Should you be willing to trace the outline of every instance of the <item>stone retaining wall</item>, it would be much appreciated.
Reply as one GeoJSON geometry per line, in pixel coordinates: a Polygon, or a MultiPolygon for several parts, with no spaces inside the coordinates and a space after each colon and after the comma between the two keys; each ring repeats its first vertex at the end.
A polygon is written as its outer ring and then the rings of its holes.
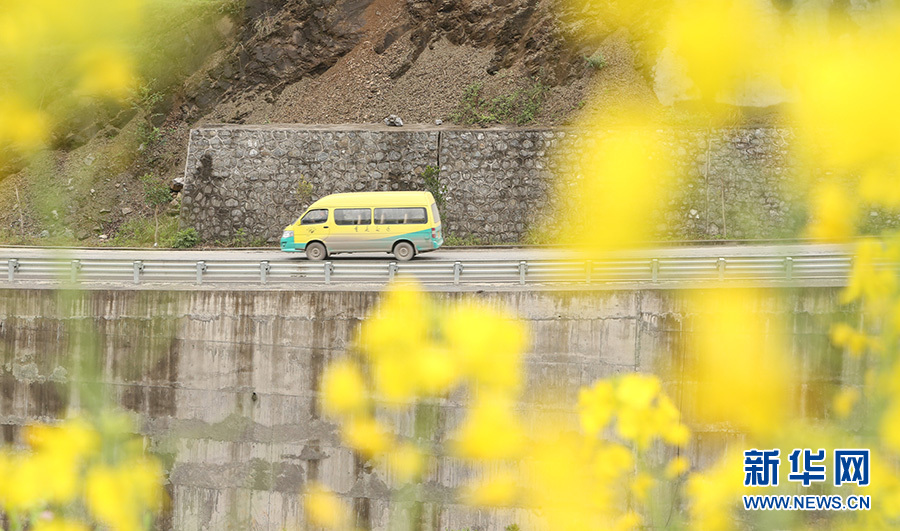
{"type": "MultiPolygon", "coordinates": [[[[276,242],[283,227],[293,221],[311,201],[333,192],[426,189],[422,173],[428,165],[440,168],[439,180],[445,191],[444,223],[448,234],[499,243],[527,241],[529,228],[545,214],[544,207],[562,200],[554,195],[554,182],[568,173],[559,167],[581,153],[577,134],[571,130],[487,129],[468,130],[453,128],[350,126],[221,126],[206,126],[191,131],[181,215],[182,227],[195,227],[205,241],[230,241],[238,235],[276,242]]],[[[663,132],[674,163],[674,193],[655,212],[649,212],[658,239],[761,238],[796,236],[806,219],[801,203],[787,185],[791,173],[786,160],[790,130],[757,128],[753,129],[680,129],[663,132]]]]}

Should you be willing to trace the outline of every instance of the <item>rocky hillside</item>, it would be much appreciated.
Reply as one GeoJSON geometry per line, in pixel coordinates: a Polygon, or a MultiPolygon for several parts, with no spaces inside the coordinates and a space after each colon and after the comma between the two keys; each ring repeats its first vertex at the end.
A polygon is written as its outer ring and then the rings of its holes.
{"type": "MultiPolygon", "coordinates": [[[[627,32],[612,30],[605,35],[577,36],[561,7],[552,0],[251,0],[247,5],[226,2],[210,15],[203,38],[185,39],[198,45],[182,52],[192,56],[193,70],[167,76],[167,82],[146,89],[130,113],[100,118],[26,169],[0,182],[0,239],[8,243],[115,243],[121,245],[171,245],[177,229],[178,185],[172,186],[170,202],[163,192],[183,171],[189,128],[203,123],[377,123],[393,113],[408,123],[456,123],[475,126],[499,123],[533,126],[561,124],[584,110],[589,96],[596,112],[623,95],[642,98],[649,107],[658,104],[627,32]]],[[[240,239],[219,244],[252,244],[240,239]]]]}

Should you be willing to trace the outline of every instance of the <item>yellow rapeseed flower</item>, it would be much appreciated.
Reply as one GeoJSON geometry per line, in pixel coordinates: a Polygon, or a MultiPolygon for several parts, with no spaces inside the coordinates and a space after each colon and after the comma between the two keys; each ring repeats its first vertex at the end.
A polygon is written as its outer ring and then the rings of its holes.
{"type": "Polygon", "coordinates": [[[728,530],[735,528],[735,523],[732,518],[732,509],[737,506],[743,488],[742,465],[743,461],[741,452],[733,452],[725,454],[715,465],[701,473],[691,475],[687,483],[687,492],[690,499],[689,507],[690,521],[690,528],[708,531],[728,530]]]}
{"type": "Polygon", "coordinates": [[[700,97],[711,101],[721,97],[729,97],[742,90],[748,83],[760,80],[775,81],[779,68],[773,61],[778,38],[777,19],[771,12],[767,12],[761,3],[751,0],[696,0],[692,2],[676,2],[663,35],[664,44],[671,46],[675,54],[686,67],[687,73],[699,92],[700,97]]]}
{"type": "Polygon", "coordinates": [[[866,303],[866,310],[872,312],[881,312],[887,310],[888,299],[897,293],[897,276],[888,268],[880,267],[880,262],[891,260],[897,258],[893,255],[897,250],[892,246],[886,249],[883,243],[871,238],[866,238],[856,245],[854,261],[848,284],[841,296],[841,302],[846,304],[862,298],[866,303]]]}
{"type": "Polygon", "coordinates": [[[682,456],[678,456],[668,462],[665,469],[665,476],[670,479],[676,478],[684,474],[689,469],[690,465],[687,459],[682,456]]]}
{"type": "Polygon", "coordinates": [[[414,444],[406,442],[399,445],[391,450],[387,457],[387,462],[393,472],[401,482],[411,482],[420,476],[424,467],[425,457],[421,449],[414,444]]]}
{"type": "Polygon", "coordinates": [[[0,94],[0,146],[7,144],[21,151],[32,151],[42,146],[47,140],[50,130],[50,122],[48,116],[38,109],[29,107],[23,102],[8,94],[0,94]]]}
{"type": "Polygon", "coordinates": [[[95,465],[88,470],[85,479],[85,503],[87,507],[97,520],[103,524],[119,531],[138,531],[141,527],[141,514],[131,494],[132,485],[129,477],[115,468],[105,465],[95,465]]]}
{"type": "Polygon", "coordinates": [[[640,409],[644,409],[649,408],[660,392],[660,382],[656,377],[637,374],[628,374],[621,377],[616,388],[616,396],[618,400],[625,408],[640,409]]]}
{"type": "Polygon", "coordinates": [[[491,507],[508,507],[515,502],[520,492],[522,479],[507,470],[502,472],[492,473],[482,480],[472,484],[463,489],[462,498],[465,502],[471,505],[491,507]]]}
{"type": "Polygon", "coordinates": [[[423,346],[414,358],[410,361],[412,366],[408,367],[409,372],[408,377],[417,383],[417,393],[423,396],[440,396],[445,394],[458,383],[463,370],[458,360],[450,349],[442,345],[429,344],[423,346]]]}
{"type": "Polygon", "coordinates": [[[880,436],[882,441],[885,446],[895,452],[900,452],[900,400],[894,399],[882,416],[880,423],[880,436]]]}
{"type": "Polygon", "coordinates": [[[857,388],[842,388],[834,397],[833,402],[834,412],[841,418],[846,418],[849,416],[860,397],[860,393],[857,388]]]}
{"type": "Polygon", "coordinates": [[[636,115],[632,126],[613,133],[586,125],[579,134],[579,152],[574,160],[563,160],[562,164],[567,170],[559,180],[559,195],[574,203],[561,205],[559,211],[562,217],[568,244],[590,253],[602,253],[611,249],[622,248],[649,239],[653,226],[647,213],[657,210],[666,193],[671,171],[656,129],[648,126],[636,115]]]}
{"type": "Polygon", "coordinates": [[[351,447],[367,458],[371,458],[386,453],[392,444],[392,438],[385,428],[373,418],[365,416],[357,416],[346,420],[342,425],[342,435],[345,442],[351,447]]]}
{"type": "Polygon", "coordinates": [[[37,520],[32,527],[32,531],[89,531],[90,528],[82,522],[66,519],[56,518],[49,520],[37,520]]]}
{"type": "Polygon", "coordinates": [[[698,386],[694,408],[702,420],[709,422],[726,423],[754,434],[769,434],[783,426],[792,402],[789,375],[795,374],[782,344],[782,337],[773,320],[766,321],[764,315],[760,315],[758,306],[761,296],[751,290],[721,289],[702,292],[693,305],[702,312],[702,318],[698,318],[691,345],[696,360],[689,369],[698,386]]]}
{"type": "Polygon", "coordinates": [[[501,459],[515,457],[523,448],[525,434],[511,400],[503,395],[486,393],[478,397],[470,407],[466,417],[454,436],[456,453],[463,457],[479,459],[501,459]]]}
{"type": "Polygon", "coordinates": [[[603,430],[612,418],[616,405],[615,396],[612,382],[608,380],[600,380],[590,387],[584,387],[579,390],[578,410],[581,427],[587,434],[593,436],[603,430]]]}
{"type": "Polygon", "coordinates": [[[326,367],[321,380],[321,401],[326,414],[337,417],[345,415],[360,413],[364,410],[368,402],[365,380],[357,364],[348,359],[342,359],[331,363],[326,367]]]}
{"type": "Polygon", "coordinates": [[[858,204],[858,200],[843,187],[836,183],[826,183],[814,189],[812,201],[813,220],[808,230],[810,237],[817,239],[829,241],[845,241],[855,235],[856,230],[855,221],[858,204]]]}
{"type": "Polygon", "coordinates": [[[634,458],[633,453],[629,449],[622,445],[617,443],[607,443],[601,445],[597,450],[593,459],[593,467],[595,475],[604,483],[611,484],[620,481],[622,477],[632,472],[634,467],[634,458]]]}
{"type": "Polygon", "coordinates": [[[479,384],[503,391],[516,392],[521,385],[522,371],[521,363],[523,353],[527,346],[527,336],[524,326],[520,321],[487,306],[469,301],[453,308],[445,318],[444,327],[448,347],[459,361],[463,373],[479,384]]]}
{"type": "Polygon", "coordinates": [[[335,494],[322,484],[316,482],[307,486],[304,495],[304,507],[307,521],[314,526],[323,527],[330,530],[342,529],[348,526],[350,520],[349,511],[335,494]]]}
{"type": "Polygon", "coordinates": [[[77,59],[83,72],[81,80],[78,86],[78,90],[87,95],[106,96],[118,99],[125,99],[132,93],[137,79],[133,62],[130,56],[109,46],[87,50],[77,59]]]}
{"type": "Polygon", "coordinates": [[[419,348],[429,340],[431,312],[429,302],[424,294],[413,284],[393,284],[388,288],[369,318],[364,321],[360,327],[358,341],[364,353],[371,361],[376,362],[383,358],[397,358],[401,359],[412,358],[419,348]]]}
{"type": "Polygon", "coordinates": [[[4,494],[3,502],[9,512],[28,513],[42,506],[47,500],[44,488],[46,469],[39,460],[35,458],[34,454],[22,452],[14,454],[7,454],[6,461],[6,472],[3,483],[7,484],[4,494]]]}
{"type": "Polygon", "coordinates": [[[807,147],[816,164],[844,174],[863,172],[865,200],[896,207],[896,187],[898,155],[896,147],[900,141],[900,104],[893,89],[900,84],[900,68],[894,58],[899,42],[900,19],[896,10],[888,8],[875,24],[864,24],[860,27],[836,25],[826,33],[816,24],[799,24],[783,50],[784,55],[790,59],[785,76],[796,97],[790,107],[801,145],[807,147]],[[879,192],[879,182],[886,186],[879,192]]]}
{"type": "Polygon", "coordinates": [[[637,474],[631,485],[631,490],[637,500],[642,502],[646,502],[649,491],[655,486],[656,480],[649,474],[645,472],[642,472],[637,474]]]}

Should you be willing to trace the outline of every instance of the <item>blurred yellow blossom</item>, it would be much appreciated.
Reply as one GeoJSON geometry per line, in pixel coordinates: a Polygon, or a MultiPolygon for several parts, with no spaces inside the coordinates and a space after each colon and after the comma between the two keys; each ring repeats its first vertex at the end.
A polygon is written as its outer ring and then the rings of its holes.
{"type": "Polygon", "coordinates": [[[78,90],[87,95],[106,96],[119,99],[124,99],[129,96],[136,84],[135,68],[130,57],[118,50],[110,48],[95,48],[86,51],[79,57],[78,61],[82,68],[83,74],[78,86],[78,90]]]}
{"type": "Polygon", "coordinates": [[[621,377],[618,383],[616,391],[616,396],[620,403],[625,407],[635,409],[644,409],[649,408],[652,403],[660,393],[660,384],[658,378],[637,374],[628,374],[621,377]]]}
{"type": "Polygon", "coordinates": [[[358,340],[363,351],[370,360],[374,362],[386,357],[410,358],[428,339],[431,310],[427,298],[415,284],[393,284],[386,291],[368,319],[363,322],[359,329],[358,340]]]}
{"type": "Polygon", "coordinates": [[[849,416],[860,397],[859,389],[854,388],[843,388],[835,396],[833,400],[833,407],[836,414],[841,418],[846,418],[849,416]]]}
{"type": "Polygon", "coordinates": [[[21,151],[27,152],[38,148],[47,140],[50,130],[50,123],[45,113],[37,109],[27,107],[19,100],[7,94],[0,94],[0,146],[7,144],[21,151]]]}
{"type": "Polygon", "coordinates": [[[663,36],[664,44],[671,46],[675,54],[684,65],[701,98],[712,101],[719,97],[730,97],[742,90],[746,84],[761,79],[773,82],[777,79],[778,68],[774,61],[778,57],[774,52],[778,47],[777,17],[760,2],[752,0],[698,0],[691,2],[675,2],[663,36]]]}
{"type": "Polygon", "coordinates": [[[473,302],[467,302],[457,306],[447,314],[444,326],[448,347],[457,356],[463,372],[478,384],[509,392],[517,392],[521,384],[522,369],[521,364],[522,355],[527,346],[525,328],[521,322],[496,310],[473,302]]]}
{"type": "Polygon", "coordinates": [[[578,411],[582,429],[589,435],[595,435],[606,427],[613,415],[616,404],[612,382],[607,380],[599,380],[591,387],[582,387],[579,391],[578,411]]]}
{"type": "Polygon", "coordinates": [[[89,531],[89,527],[82,523],[77,521],[63,519],[57,518],[50,520],[38,520],[32,528],[32,531],[89,531]]]}
{"type": "Polygon", "coordinates": [[[850,194],[846,188],[836,183],[830,182],[817,187],[813,192],[812,202],[813,220],[808,229],[811,238],[829,241],[846,241],[854,235],[856,230],[856,217],[858,206],[857,199],[850,194]]]}
{"type": "Polygon", "coordinates": [[[304,507],[307,521],[314,526],[318,526],[333,530],[348,527],[350,520],[349,511],[335,494],[322,484],[316,482],[307,486],[304,495],[304,507]]]}
{"type": "Polygon", "coordinates": [[[582,428],[589,435],[595,435],[604,428],[615,414],[616,418],[616,429],[619,435],[625,439],[634,442],[639,449],[645,449],[656,438],[661,438],[670,444],[679,445],[685,444],[689,436],[688,428],[681,423],[679,411],[667,396],[661,392],[660,381],[654,376],[639,374],[628,374],[614,380],[602,380],[597,382],[590,388],[583,388],[579,394],[578,413],[582,428]]]}
{"type": "Polygon", "coordinates": [[[846,348],[848,352],[854,355],[859,355],[863,353],[868,345],[869,341],[866,335],[859,332],[845,323],[836,323],[832,325],[830,332],[830,338],[833,344],[837,346],[846,348]]]}
{"type": "Polygon", "coordinates": [[[143,516],[145,511],[154,509],[159,499],[159,490],[162,478],[158,467],[147,462],[141,461],[122,464],[116,467],[99,464],[90,468],[85,477],[85,504],[97,520],[112,528],[123,531],[140,530],[143,526],[143,516]]]}
{"type": "Polygon", "coordinates": [[[747,289],[718,289],[702,291],[692,304],[703,312],[692,335],[691,346],[693,361],[690,371],[698,387],[694,400],[694,407],[701,421],[727,423],[753,434],[768,434],[782,427],[791,409],[791,384],[790,375],[794,374],[790,359],[783,346],[783,336],[774,320],[765,321],[765,315],[760,312],[761,293],[747,289]]]}
{"type": "Polygon", "coordinates": [[[670,479],[676,478],[682,475],[690,469],[690,465],[687,459],[682,456],[678,456],[668,462],[665,469],[665,476],[670,479]]]}
{"type": "Polygon", "coordinates": [[[362,412],[367,403],[366,384],[358,365],[348,360],[339,360],[328,365],[324,370],[321,383],[321,401],[325,412],[330,415],[337,416],[352,414],[362,412]]]}
{"type": "Polygon", "coordinates": [[[497,459],[514,457],[520,452],[524,444],[524,431],[510,399],[502,395],[486,393],[476,398],[470,407],[467,415],[455,435],[455,450],[460,456],[479,459],[497,459]]]}
{"type": "Polygon", "coordinates": [[[521,478],[507,471],[489,474],[486,478],[470,485],[465,488],[462,495],[463,500],[470,505],[493,507],[502,507],[511,505],[517,498],[520,492],[521,478]]]}
{"type": "Polygon", "coordinates": [[[645,472],[642,472],[637,474],[631,485],[631,492],[635,495],[636,499],[642,502],[646,502],[649,491],[655,485],[656,481],[652,476],[645,472]]]}
{"type": "Polygon", "coordinates": [[[146,0],[33,0],[28,2],[6,2],[0,13],[0,80],[0,148],[10,147],[20,154],[27,155],[46,144],[54,127],[85,107],[87,103],[79,98],[84,95],[111,97],[122,101],[131,93],[137,78],[135,57],[140,46],[140,32],[145,19],[142,15],[146,0]]]}
{"type": "Polygon", "coordinates": [[[897,293],[897,275],[888,268],[883,267],[883,262],[897,259],[898,248],[893,245],[886,247],[884,243],[871,238],[867,238],[860,241],[856,246],[853,266],[850,276],[849,283],[841,295],[842,303],[848,303],[861,299],[866,303],[866,311],[880,313],[887,310],[888,300],[897,293]]]}
{"type": "Polygon", "coordinates": [[[661,144],[658,131],[645,123],[639,114],[634,114],[634,123],[615,133],[585,125],[579,133],[578,154],[574,160],[564,160],[563,165],[567,169],[558,181],[558,192],[561,197],[569,198],[574,204],[562,206],[557,214],[561,215],[565,243],[588,252],[596,253],[637,244],[650,238],[651,217],[646,214],[659,208],[661,200],[665,197],[671,172],[670,163],[661,144]]]}
{"type": "Polygon", "coordinates": [[[392,446],[392,439],[384,426],[371,417],[361,416],[363,417],[351,417],[343,423],[342,434],[346,443],[366,457],[370,458],[384,453],[392,446]]]}
{"type": "Polygon", "coordinates": [[[415,445],[407,442],[399,445],[391,450],[387,457],[387,462],[391,469],[400,481],[405,482],[409,482],[419,477],[423,469],[425,457],[420,449],[415,445]]]}
{"type": "Polygon", "coordinates": [[[692,528],[707,531],[713,531],[733,529],[735,524],[732,518],[732,511],[736,506],[743,488],[743,464],[742,452],[732,452],[725,455],[712,467],[704,472],[691,475],[687,483],[687,491],[692,503],[689,506],[690,520],[692,528]]]}
{"type": "Polygon", "coordinates": [[[596,451],[593,461],[593,467],[596,474],[603,482],[612,482],[620,480],[623,476],[629,473],[633,470],[635,462],[634,457],[631,451],[623,445],[615,443],[607,443],[601,445],[596,451]]]}
{"type": "MultiPolygon", "coordinates": [[[[816,156],[816,162],[831,170],[841,172],[865,170],[863,177],[888,184],[897,182],[897,164],[900,160],[896,147],[900,141],[900,104],[893,89],[900,83],[900,65],[893,59],[900,43],[900,18],[895,10],[889,9],[873,24],[860,22],[832,26],[831,31],[822,31],[818,25],[804,20],[798,23],[784,50],[789,60],[785,76],[796,97],[789,107],[795,121],[802,146],[811,148],[810,155],[816,156]]],[[[885,187],[879,192],[876,186],[865,185],[865,200],[896,207],[896,193],[885,187]]]]}
{"type": "Polygon", "coordinates": [[[28,512],[38,509],[46,500],[44,493],[45,471],[33,454],[28,453],[16,455],[0,452],[0,470],[4,471],[2,486],[0,490],[3,505],[8,512],[28,512]]]}

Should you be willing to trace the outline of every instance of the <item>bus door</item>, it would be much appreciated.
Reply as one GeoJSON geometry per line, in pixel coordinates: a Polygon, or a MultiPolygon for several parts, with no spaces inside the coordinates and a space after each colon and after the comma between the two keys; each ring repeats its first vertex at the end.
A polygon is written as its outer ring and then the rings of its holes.
{"type": "Polygon", "coordinates": [[[328,237],[331,231],[331,227],[332,223],[329,219],[329,209],[315,209],[308,212],[304,215],[300,222],[299,235],[295,235],[295,241],[303,241],[308,242],[312,240],[319,240],[324,242],[326,247],[330,248],[328,237]]]}

